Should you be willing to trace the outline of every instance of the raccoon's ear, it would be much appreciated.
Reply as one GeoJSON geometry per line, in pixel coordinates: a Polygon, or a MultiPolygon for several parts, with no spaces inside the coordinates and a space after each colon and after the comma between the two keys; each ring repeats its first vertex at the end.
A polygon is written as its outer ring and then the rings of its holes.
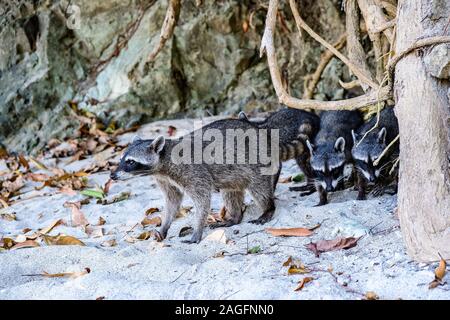
{"type": "Polygon", "coordinates": [[[138,142],[142,140],[138,135],[135,135],[132,141],[132,143],[138,142]]]}
{"type": "Polygon", "coordinates": [[[336,151],[343,152],[345,151],[345,143],[346,143],[344,138],[343,137],[339,137],[336,141],[334,147],[336,151]]]}
{"type": "Polygon", "coordinates": [[[248,122],[249,120],[246,114],[244,113],[246,112],[241,111],[238,115],[238,119],[241,120],[246,121],[248,122]]]}
{"type": "Polygon", "coordinates": [[[352,128],[351,132],[353,140],[353,142],[355,145],[357,141],[357,137],[356,134],[352,128]]]}
{"type": "Polygon", "coordinates": [[[154,140],[153,141],[149,147],[151,150],[158,154],[159,153],[161,152],[165,144],[165,139],[163,136],[159,136],[154,140]]]}
{"type": "Polygon", "coordinates": [[[387,128],[383,127],[378,134],[378,141],[379,143],[383,143],[383,144],[385,143],[386,133],[386,129],[387,128]]]}
{"type": "Polygon", "coordinates": [[[314,146],[311,144],[309,140],[306,140],[306,143],[309,150],[312,155],[314,151],[314,146]]]}

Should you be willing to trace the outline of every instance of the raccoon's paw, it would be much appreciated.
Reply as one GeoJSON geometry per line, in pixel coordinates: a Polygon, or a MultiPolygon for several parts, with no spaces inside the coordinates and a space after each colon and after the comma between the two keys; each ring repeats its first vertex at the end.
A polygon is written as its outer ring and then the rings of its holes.
{"type": "Polygon", "coordinates": [[[154,236],[155,240],[159,242],[163,241],[165,239],[166,235],[159,231],[155,231],[154,236]]]}
{"type": "Polygon", "coordinates": [[[271,220],[271,218],[267,217],[263,217],[264,216],[260,217],[260,218],[249,221],[249,223],[260,225],[264,224],[271,220]]]}
{"type": "Polygon", "coordinates": [[[239,223],[232,220],[226,220],[228,221],[216,222],[211,224],[208,226],[212,229],[223,227],[230,227],[235,225],[239,223]]]}
{"type": "Polygon", "coordinates": [[[196,244],[200,243],[202,236],[201,232],[200,234],[198,234],[194,233],[190,240],[183,240],[182,243],[191,244],[196,244]]]}

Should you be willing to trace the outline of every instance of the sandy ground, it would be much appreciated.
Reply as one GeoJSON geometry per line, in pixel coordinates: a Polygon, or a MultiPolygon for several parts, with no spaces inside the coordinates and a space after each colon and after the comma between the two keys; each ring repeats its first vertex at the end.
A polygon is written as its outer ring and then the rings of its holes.
{"type": "MultiPolygon", "coordinates": [[[[141,177],[111,185],[109,199],[125,191],[132,192],[128,200],[108,205],[99,205],[94,200],[80,208],[90,223],[95,224],[101,216],[106,220],[103,237],[90,237],[80,228],[70,227],[71,210],[62,205],[67,201],[80,201],[84,196],[55,193],[55,189],[45,188],[40,192],[53,194],[22,201],[10,207],[7,211],[16,213],[17,221],[0,220],[0,237],[17,237],[25,227],[35,231],[47,226],[57,219],[63,219],[68,223],[51,230],[50,235],[64,234],[74,236],[83,241],[87,246],[48,246],[43,243],[38,248],[0,251],[0,299],[95,299],[101,297],[108,299],[362,299],[366,293],[372,291],[381,299],[450,299],[449,283],[431,290],[427,286],[434,277],[435,264],[418,264],[410,260],[405,251],[395,212],[396,196],[369,197],[367,201],[355,201],[356,192],[351,189],[330,194],[330,204],[320,207],[313,207],[318,201],[316,194],[301,198],[288,190],[292,183],[279,183],[276,192],[277,197],[275,218],[263,227],[246,222],[259,215],[250,198],[245,198],[249,206],[240,225],[224,229],[227,243],[205,239],[198,245],[184,244],[179,236],[180,229],[192,223],[190,215],[176,220],[169,231],[168,237],[162,244],[152,240],[129,242],[144,231],[155,229],[151,226],[142,227],[139,223],[144,218],[146,209],[153,207],[163,209],[162,196],[151,177],[141,177]],[[357,245],[350,249],[322,253],[318,258],[303,246],[312,241],[362,235],[357,245]],[[264,227],[312,227],[320,222],[320,226],[310,237],[274,237],[264,231],[264,227]],[[290,256],[301,261],[308,268],[314,270],[308,274],[289,275],[283,264],[290,256]],[[49,278],[30,274],[73,272],[83,271],[87,266],[91,273],[75,278],[49,278]],[[306,276],[315,278],[300,291],[294,291],[298,282],[306,276]],[[117,246],[105,247],[101,245],[112,239],[116,240],[117,246]],[[248,254],[247,250],[259,246],[260,253],[248,254]]],[[[187,121],[166,121],[144,126],[139,133],[145,137],[152,137],[159,131],[164,133],[168,124],[176,125],[178,135],[188,131],[192,123],[187,121]]],[[[89,185],[103,185],[108,179],[109,172],[89,176],[89,185]]],[[[294,162],[284,163],[282,177],[293,175],[299,171],[294,162]]],[[[67,169],[77,170],[90,163],[91,159],[72,163],[67,169]]],[[[221,205],[220,195],[213,195],[212,210],[217,213],[221,205]]],[[[123,144],[131,139],[132,134],[127,134],[120,139],[123,144]]],[[[215,231],[206,227],[203,238],[215,231]]],[[[182,205],[191,206],[191,201],[187,197],[182,205]]],[[[31,184],[27,189],[30,195],[35,193],[31,184]]],[[[444,280],[450,283],[448,274],[444,280]]]]}

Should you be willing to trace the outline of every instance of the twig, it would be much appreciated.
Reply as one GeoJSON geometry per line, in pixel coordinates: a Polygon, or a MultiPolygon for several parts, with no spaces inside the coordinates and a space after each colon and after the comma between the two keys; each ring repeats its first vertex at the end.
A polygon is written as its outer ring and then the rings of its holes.
{"type": "MultiPolygon", "coordinates": [[[[334,56],[334,53],[327,49],[326,51],[322,53],[319,63],[314,73],[305,77],[305,90],[303,95],[303,99],[311,99],[313,96],[316,87],[322,75],[323,71],[334,56]]],[[[340,37],[333,45],[338,51],[343,48],[346,42],[346,35],[344,32],[340,37]]]]}
{"type": "Polygon", "coordinates": [[[374,82],[371,78],[370,74],[366,74],[366,71],[360,70],[358,66],[354,65],[351,61],[337,50],[309,27],[300,16],[299,12],[298,12],[295,0],[289,0],[290,6],[294,16],[298,30],[304,29],[308,34],[336,55],[340,60],[346,64],[349,68],[359,79],[367,84],[374,89],[378,89],[379,85],[374,82]]]}
{"type": "Polygon", "coordinates": [[[378,165],[378,164],[382,158],[387,152],[399,139],[399,135],[397,135],[389,144],[382,152],[381,154],[373,163],[374,166],[378,165]]]}
{"type": "Polygon", "coordinates": [[[159,52],[162,50],[167,40],[171,38],[174,32],[174,30],[180,14],[180,0],[170,0],[169,4],[163,24],[161,30],[160,38],[158,44],[149,55],[148,60],[150,62],[154,61],[159,52]]]}

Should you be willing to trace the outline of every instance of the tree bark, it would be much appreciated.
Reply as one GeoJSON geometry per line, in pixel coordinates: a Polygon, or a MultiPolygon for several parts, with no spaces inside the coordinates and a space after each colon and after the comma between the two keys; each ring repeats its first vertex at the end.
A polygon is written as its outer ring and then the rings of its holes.
{"type": "MultiPolygon", "coordinates": [[[[414,51],[402,58],[395,67],[394,95],[396,99],[396,112],[399,122],[401,147],[400,158],[398,201],[398,213],[402,232],[408,253],[416,260],[426,262],[439,260],[438,252],[446,259],[450,259],[450,108],[449,100],[450,92],[450,83],[448,78],[436,77],[430,71],[430,67],[440,67],[432,64],[446,63],[439,59],[433,59],[433,46],[429,46],[414,51]]],[[[427,0],[400,0],[398,5],[396,52],[403,52],[420,38],[446,35],[448,20],[450,13],[450,3],[446,0],[431,1],[427,0]]]]}

